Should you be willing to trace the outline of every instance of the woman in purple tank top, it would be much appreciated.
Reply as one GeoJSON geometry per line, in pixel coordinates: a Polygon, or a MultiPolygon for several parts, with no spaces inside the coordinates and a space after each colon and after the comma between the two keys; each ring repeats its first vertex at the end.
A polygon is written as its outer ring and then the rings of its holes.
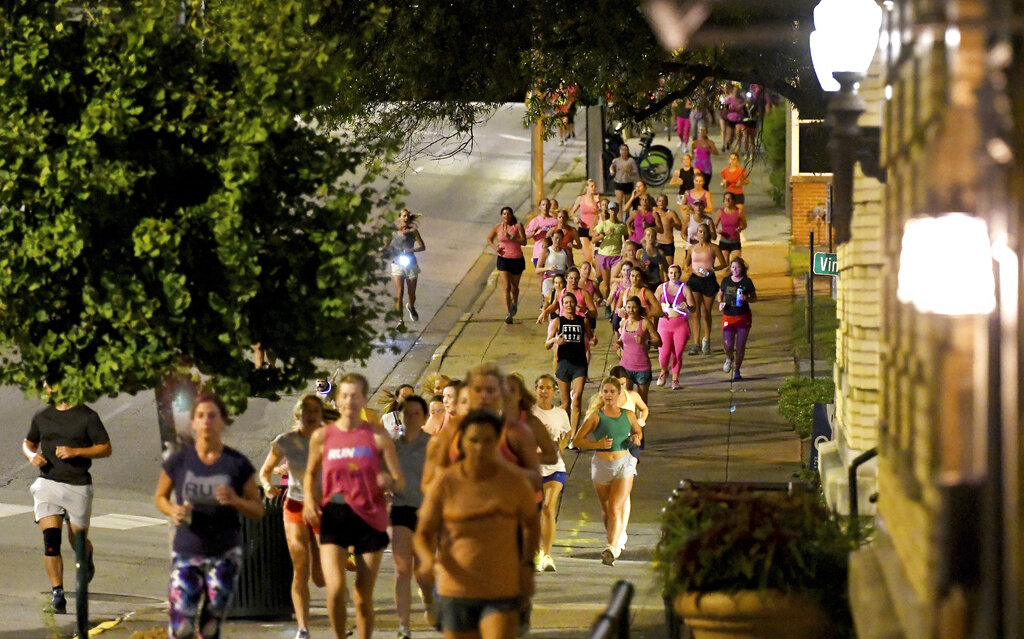
{"type": "Polygon", "coordinates": [[[387,502],[384,491],[399,492],[404,489],[404,480],[393,440],[383,427],[363,420],[362,413],[368,398],[369,386],[365,378],[357,374],[347,374],[335,384],[333,398],[341,417],[315,432],[310,439],[309,458],[303,482],[304,491],[303,516],[307,524],[320,527],[321,556],[327,591],[328,616],[337,639],[347,636],[345,572],[351,546],[354,550],[356,569],[355,592],[356,624],[360,639],[367,639],[372,635],[374,619],[373,591],[383,552],[390,541],[386,531],[389,522],[387,502]]]}

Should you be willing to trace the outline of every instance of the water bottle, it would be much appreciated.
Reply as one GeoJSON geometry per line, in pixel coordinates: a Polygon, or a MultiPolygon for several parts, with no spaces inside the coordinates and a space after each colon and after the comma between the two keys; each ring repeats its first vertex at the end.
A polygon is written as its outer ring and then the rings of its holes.
{"type": "Polygon", "coordinates": [[[741,286],[736,289],[736,306],[740,308],[743,304],[743,301],[741,301],[740,296],[743,295],[744,291],[743,287],[741,286]]]}

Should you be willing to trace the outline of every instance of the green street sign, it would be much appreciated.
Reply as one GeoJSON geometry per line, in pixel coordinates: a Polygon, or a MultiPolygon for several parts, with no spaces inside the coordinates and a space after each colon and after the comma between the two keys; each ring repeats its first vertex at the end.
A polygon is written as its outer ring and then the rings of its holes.
{"type": "Polygon", "coordinates": [[[812,272],[816,275],[838,276],[838,270],[837,255],[833,253],[818,252],[814,254],[812,272]]]}

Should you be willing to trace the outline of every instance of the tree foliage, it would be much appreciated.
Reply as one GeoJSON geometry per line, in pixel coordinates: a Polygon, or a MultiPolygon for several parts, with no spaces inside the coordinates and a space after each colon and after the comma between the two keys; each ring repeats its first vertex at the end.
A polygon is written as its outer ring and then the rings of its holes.
{"type": "Polygon", "coordinates": [[[456,135],[470,130],[500,102],[523,100],[529,92],[527,120],[543,118],[550,128],[553,122],[549,99],[563,85],[578,85],[582,105],[610,101],[613,117],[640,122],[660,112],[674,100],[688,97],[710,105],[712,81],[731,81],[760,84],[789,99],[806,113],[818,113],[824,105],[811,65],[807,40],[815,0],[757,3],[712,1],[708,18],[688,48],[668,53],[658,44],[640,0],[593,0],[584,4],[552,0],[485,0],[471,3],[379,3],[373,29],[355,29],[355,35],[346,35],[353,26],[363,24],[350,3],[332,2],[321,27],[348,40],[346,46],[361,52],[358,70],[348,90],[332,101],[329,111],[337,122],[357,126],[369,139],[390,135],[412,153],[436,140],[422,140],[412,132],[426,128],[456,135]]]}
{"type": "MultiPolygon", "coordinates": [[[[164,376],[192,366],[213,377],[213,385],[237,407],[248,397],[298,386],[316,374],[315,357],[343,360],[369,356],[379,313],[369,289],[380,278],[377,252],[384,233],[372,210],[390,205],[398,187],[377,181],[374,159],[386,159],[387,147],[364,149],[342,135],[326,136],[309,124],[317,106],[345,91],[359,57],[318,28],[321,17],[298,0],[269,3],[234,0],[172,2],[139,0],[82,9],[65,0],[10,0],[0,11],[0,234],[0,382],[37,390],[48,379],[59,401],[91,401],[102,395],[155,387],[164,376]],[[255,370],[249,356],[257,342],[279,354],[278,368],[255,370]]],[[[359,22],[369,31],[377,24],[370,8],[359,22]]]]}

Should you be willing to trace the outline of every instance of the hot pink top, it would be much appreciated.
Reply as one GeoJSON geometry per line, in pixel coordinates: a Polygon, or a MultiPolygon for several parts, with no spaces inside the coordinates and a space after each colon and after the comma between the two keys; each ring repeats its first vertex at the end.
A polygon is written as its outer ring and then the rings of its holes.
{"type": "Polygon", "coordinates": [[[504,249],[501,257],[508,259],[523,258],[522,247],[516,239],[516,228],[522,226],[518,222],[510,227],[503,222],[497,236],[499,246],[504,249]]]}
{"type": "Polygon", "coordinates": [[[325,426],[325,433],[322,470],[322,481],[323,505],[328,504],[336,494],[343,496],[346,504],[371,527],[382,532],[386,530],[389,522],[387,504],[383,490],[378,484],[378,475],[380,471],[380,455],[374,439],[374,431],[371,425],[364,421],[353,430],[344,431],[332,424],[325,426]]]}
{"type": "Polygon", "coordinates": [[[622,343],[622,351],[620,361],[620,365],[630,371],[645,371],[651,369],[651,363],[647,351],[647,339],[642,339],[640,343],[636,342],[635,337],[643,329],[643,320],[639,321],[635,330],[629,331],[625,328],[629,320],[623,319],[619,330],[622,343]]]}
{"type": "Polygon", "coordinates": [[[739,239],[739,228],[740,214],[738,209],[731,213],[726,208],[720,209],[719,225],[721,232],[721,236],[725,239],[734,241],[739,239]]]}
{"type": "Polygon", "coordinates": [[[657,225],[653,212],[643,213],[638,210],[634,217],[633,222],[634,229],[629,239],[637,243],[641,243],[645,228],[657,225]]]}

